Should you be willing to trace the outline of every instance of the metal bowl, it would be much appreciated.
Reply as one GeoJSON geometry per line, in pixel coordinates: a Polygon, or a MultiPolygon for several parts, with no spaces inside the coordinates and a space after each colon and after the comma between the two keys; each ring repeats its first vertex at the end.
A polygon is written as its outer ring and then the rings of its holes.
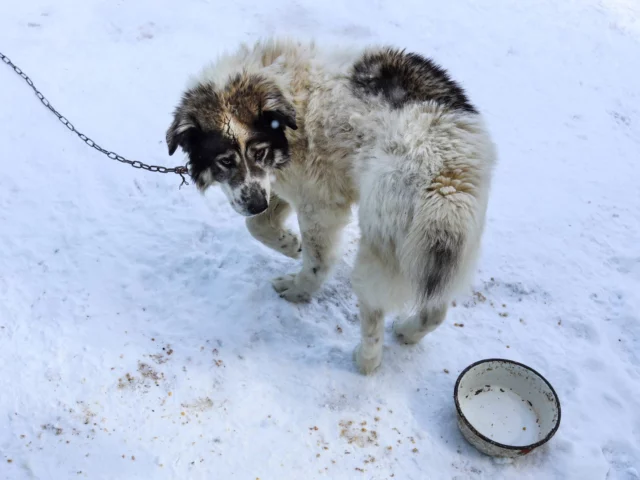
{"type": "Polygon", "coordinates": [[[470,365],[459,376],[454,387],[454,397],[459,427],[464,437],[481,452],[491,456],[512,458],[527,454],[550,440],[559,428],[561,416],[561,409],[558,397],[550,383],[541,375],[531,368],[515,361],[503,359],[486,359],[470,365]]]}

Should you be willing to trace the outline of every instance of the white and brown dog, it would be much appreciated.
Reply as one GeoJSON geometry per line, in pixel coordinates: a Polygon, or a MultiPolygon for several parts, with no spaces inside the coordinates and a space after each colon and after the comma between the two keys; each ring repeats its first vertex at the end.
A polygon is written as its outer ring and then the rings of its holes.
{"type": "Polygon", "coordinates": [[[321,286],[336,261],[339,234],[349,219],[352,205],[358,202],[361,237],[352,280],[359,302],[362,339],[354,354],[360,371],[369,373],[381,364],[385,313],[411,306],[412,314],[394,324],[394,331],[405,343],[415,343],[442,323],[453,295],[468,279],[476,259],[484,226],[495,150],[483,120],[460,87],[442,68],[420,55],[389,48],[374,48],[363,51],[323,50],[313,44],[274,40],[242,48],[220,59],[196,76],[183,96],[166,136],[170,155],[180,146],[188,156],[190,173],[200,191],[219,184],[235,210],[246,217],[249,232],[262,243],[290,257],[304,257],[301,271],[274,279],[272,284],[281,297],[292,302],[306,302],[321,286]],[[297,213],[302,239],[282,226],[292,208],[297,213]]]}

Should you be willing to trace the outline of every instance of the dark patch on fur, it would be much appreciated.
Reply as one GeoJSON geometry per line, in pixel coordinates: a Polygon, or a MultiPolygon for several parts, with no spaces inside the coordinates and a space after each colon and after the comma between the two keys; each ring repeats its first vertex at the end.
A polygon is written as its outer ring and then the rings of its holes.
{"type": "Polygon", "coordinates": [[[282,168],[289,160],[289,147],[285,132],[286,127],[297,129],[294,109],[274,83],[258,75],[239,74],[230,80],[223,88],[219,89],[212,83],[203,83],[185,92],[174,114],[174,119],[166,134],[168,149],[171,156],[179,146],[188,154],[190,175],[200,188],[206,187],[202,175],[209,168],[214,182],[227,182],[230,186],[238,185],[248,167],[252,175],[263,175],[266,168],[282,168]],[[248,162],[236,162],[228,168],[220,168],[214,158],[232,149],[248,162]],[[241,141],[232,135],[229,126],[231,119],[244,126],[249,135],[241,141]],[[264,142],[269,146],[266,155],[259,155],[252,147],[264,142]]]}
{"type": "Polygon", "coordinates": [[[382,96],[393,109],[401,108],[406,104],[419,102],[434,101],[442,105],[455,110],[461,110],[472,113],[478,113],[474,106],[470,103],[462,87],[452,79],[446,71],[431,60],[414,53],[407,53],[403,50],[388,48],[380,51],[367,53],[358,61],[354,64],[350,80],[355,94],[363,98],[375,96],[382,96]]]}
{"type": "Polygon", "coordinates": [[[458,235],[444,240],[435,238],[427,254],[430,259],[423,283],[424,288],[424,292],[426,299],[442,293],[455,274],[459,263],[463,245],[462,239],[458,235]]]}
{"type": "Polygon", "coordinates": [[[261,112],[261,114],[253,120],[252,126],[253,136],[248,144],[257,144],[265,142],[270,144],[270,148],[266,158],[260,162],[267,167],[272,167],[281,168],[285,164],[276,165],[276,152],[279,152],[283,158],[289,158],[289,145],[285,133],[285,122],[280,114],[273,112],[261,112]],[[272,126],[272,121],[277,121],[279,125],[275,130],[272,126]]]}
{"type": "Polygon", "coordinates": [[[186,131],[183,136],[182,143],[182,147],[189,158],[189,169],[191,177],[201,186],[201,176],[204,171],[209,169],[214,180],[218,182],[222,182],[226,181],[232,187],[240,184],[245,176],[245,166],[243,161],[231,168],[222,168],[219,163],[214,161],[217,155],[223,154],[229,150],[234,148],[234,143],[225,137],[219,131],[205,132],[199,128],[193,128],[186,131]]]}
{"type": "Polygon", "coordinates": [[[220,127],[224,122],[222,106],[220,97],[212,84],[201,84],[196,87],[189,90],[184,93],[179,104],[174,111],[174,118],[172,123],[166,133],[166,139],[168,147],[169,155],[173,155],[178,146],[185,148],[185,142],[188,138],[187,133],[193,128],[203,131],[209,130],[213,131],[217,130],[220,131],[220,127]]]}

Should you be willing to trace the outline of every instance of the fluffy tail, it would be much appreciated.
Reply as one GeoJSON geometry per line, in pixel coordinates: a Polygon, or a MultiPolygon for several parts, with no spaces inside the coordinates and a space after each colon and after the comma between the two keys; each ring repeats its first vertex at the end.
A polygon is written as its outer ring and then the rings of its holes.
{"type": "Polygon", "coordinates": [[[418,306],[425,308],[437,308],[449,302],[456,293],[468,284],[479,252],[480,242],[484,227],[491,173],[495,160],[495,149],[478,115],[443,115],[429,117],[426,145],[412,150],[414,162],[422,165],[420,170],[421,184],[417,186],[413,202],[413,214],[407,226],[406,232],[397,252],[401,269],[413,286],[418,306]]]}
{"type": "Polygon", "coordinates": [[[361,199],[360,204],[360,223],[363,236],[384,250],[393,252],[402,276],[411,284],[419,310],[437,309],[445,305],[469,280],[478,252],[484,225],[491,175],[496,156],[493,144],[479,115],[462,112],[449,112],[434,104],[421,104],[391,113],[386,112],[378,117],[379,127],[374,133],[378,142],[375,151],[359,163],[361,199]]]}
{"type": "Polygon", "coordinates": [[[455,191],[443,196],[438,190],[434,190],[416,202],[413,218],[404,241],[400,249],[400,268],[410,281],[414,289],[414,295],[420,309],[438,307],[449,301],[466,282],[474,264],[481,231],[472,198],[465,198],[468,194],[455,191]]]}

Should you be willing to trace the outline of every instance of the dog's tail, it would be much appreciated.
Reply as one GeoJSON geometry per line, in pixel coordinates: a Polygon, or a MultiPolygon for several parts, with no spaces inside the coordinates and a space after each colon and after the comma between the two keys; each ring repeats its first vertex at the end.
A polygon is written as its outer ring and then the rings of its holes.
{"type": "Polygon", "coordinates": [[[387,175],[397,178],[396,188],[383,188],[384,192],[377,190],[379,201],[386,206],[387,214],[403,219],[394,235],[395,253],[402,274],[411,284],[418,309],[431,309],[441,307],[448,303],[459,290],[467,285],[476,262],[484,226],[491,172],[495,161],[495,150],[481,118],[475,114],[448,112],[436,107],[425,106],[393,116],[393,122],[380,139],[387,175]]]}
{"type": "Polygon", "coordinates": [[[440,307],[450,300],[468,281],[475,260],[481,229],[478,217],[478,210],[466,193],[455,190],[443,195],[440,190],[448,188],[437,186],[423,197],[416,200],[413,218],[398,252],[401,271],[409,279],[414,291],[414,297],[419,309],[431,309],[440,307]]]}

